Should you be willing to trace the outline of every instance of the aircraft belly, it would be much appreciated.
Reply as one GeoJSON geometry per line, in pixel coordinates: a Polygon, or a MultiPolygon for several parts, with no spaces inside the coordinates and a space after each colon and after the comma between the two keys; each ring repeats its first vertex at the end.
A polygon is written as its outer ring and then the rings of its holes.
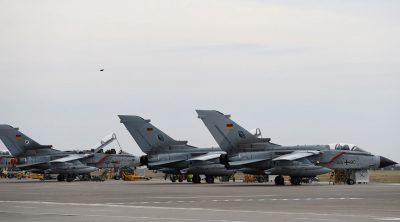
{"type": "Polygon", "coordinates": [[[317,166],[306,166],[302,167],[296,166],[287,166],[285,167],[277,167],[266,171],[266,173],[279,175],[296,176],[314,176],[323,174],[331,172],[331,169],[325,167],[317,166]]]}
{"type": "Polygon", "coordinates": [[[209,164],[211,165],[193,166],[189,167],[189,168],[186,173],[193,174],[207,175],[214,176],[219,176],[230,175],[234,174],[235,171],[233,170],[227,170],[224,165],[218,164],[209,164]]]}
{"type": "Polygon", "coordinates": [[[153,166],[149,166],[149,167],[154,168],[159,168],[157,169],[164,168],[178,168],[176,169],[188,168],[189,165],[187,161],[178,161],[176,162],[169,163],[158,165],[157,166],[157,162],[153,162],[154,164],[153,166]]]}

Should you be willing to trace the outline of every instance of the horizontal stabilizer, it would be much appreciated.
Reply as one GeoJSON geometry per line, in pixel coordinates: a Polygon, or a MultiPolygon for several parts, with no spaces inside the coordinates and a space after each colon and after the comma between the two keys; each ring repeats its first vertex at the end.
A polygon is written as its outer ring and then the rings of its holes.
{"type": "Polygon", "coordinates": [[[290,161],[299,159],[310,156],[317,155],[321,153],[321,151],[315,151],[312,150],[308,151],[297,151],[287,154],[280,156],[272,160],[275,161],[279,161],[286,160],[290,161]]]}

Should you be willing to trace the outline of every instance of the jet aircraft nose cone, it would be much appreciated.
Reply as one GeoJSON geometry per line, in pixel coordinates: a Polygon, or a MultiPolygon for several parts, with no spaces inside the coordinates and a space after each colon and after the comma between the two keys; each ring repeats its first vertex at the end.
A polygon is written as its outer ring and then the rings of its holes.
{"type": "Polygon", "coordinates": [[[388,166],[397,164],[397,162],[395,162],[387,158],[380,156],[380,163],[379,168],[383,168],[388,166]]]}

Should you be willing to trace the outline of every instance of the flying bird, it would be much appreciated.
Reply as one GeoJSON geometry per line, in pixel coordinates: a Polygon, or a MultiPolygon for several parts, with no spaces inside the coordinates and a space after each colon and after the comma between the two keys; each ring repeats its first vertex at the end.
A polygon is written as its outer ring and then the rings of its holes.
{"type": "Polygon", "coordinates": [[[104,69],[100,69],[100,71],[104,71],[104,69]]]}

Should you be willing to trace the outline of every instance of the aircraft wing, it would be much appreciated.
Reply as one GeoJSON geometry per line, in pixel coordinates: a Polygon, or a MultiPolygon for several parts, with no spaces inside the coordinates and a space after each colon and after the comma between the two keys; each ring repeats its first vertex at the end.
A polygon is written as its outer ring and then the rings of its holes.
{"type": "Polygon", "coordinates": [[[291,153],[280,156],[272,160],[275,161],[279,161],[286,160],[290,161],[299,159],[310,156],[316,155],[321,153],[320,151],[316,151],[313,150],[309,151],[295,151],[291,153]]]}
{"type": "Polygon", "coordinates": [[[86,158],[92,155],[90,154],[73,154],[65,157],[60,158],[50,161],[44,161],[32,163],[22,164],[15,166],[18,168],[23,168],[30,167],[42,164],[50,163],[62,163],[69,162],[77,160],[86,158]]]}
{"type": "Polygon", "coordinates": [[[186,161],[186,159],[175,159],[173,160],[167,160],[163,161],[151,162],[148,163],[148,166],[159,166],[173,163],[177,162],[186,161]]]}
{"type": "Polygon", "coordinates": [[[219,158],[221,154],[225,154],[225,152],[212,152],[202,155],[189,159],[189,161],[205,161],[213,159],[219,158]]]}
{"type": "Polygon", "coordinates": [[[69,162],[77,160],[86,158],[92,155],[90,154],[71,154],[73,155],[69,155],[65,157],[60,158],[50,161],[50,163],[58,163],[69,162]]]}
{"type": "Polygon", "coordinates": [[[229,162],[229,165],[232,166],[237,166],[250,164],[259,162],[267,160],[269,158],[263,158],[259,159],[252,159],[239,161],[235,161],[229,162]]]}

